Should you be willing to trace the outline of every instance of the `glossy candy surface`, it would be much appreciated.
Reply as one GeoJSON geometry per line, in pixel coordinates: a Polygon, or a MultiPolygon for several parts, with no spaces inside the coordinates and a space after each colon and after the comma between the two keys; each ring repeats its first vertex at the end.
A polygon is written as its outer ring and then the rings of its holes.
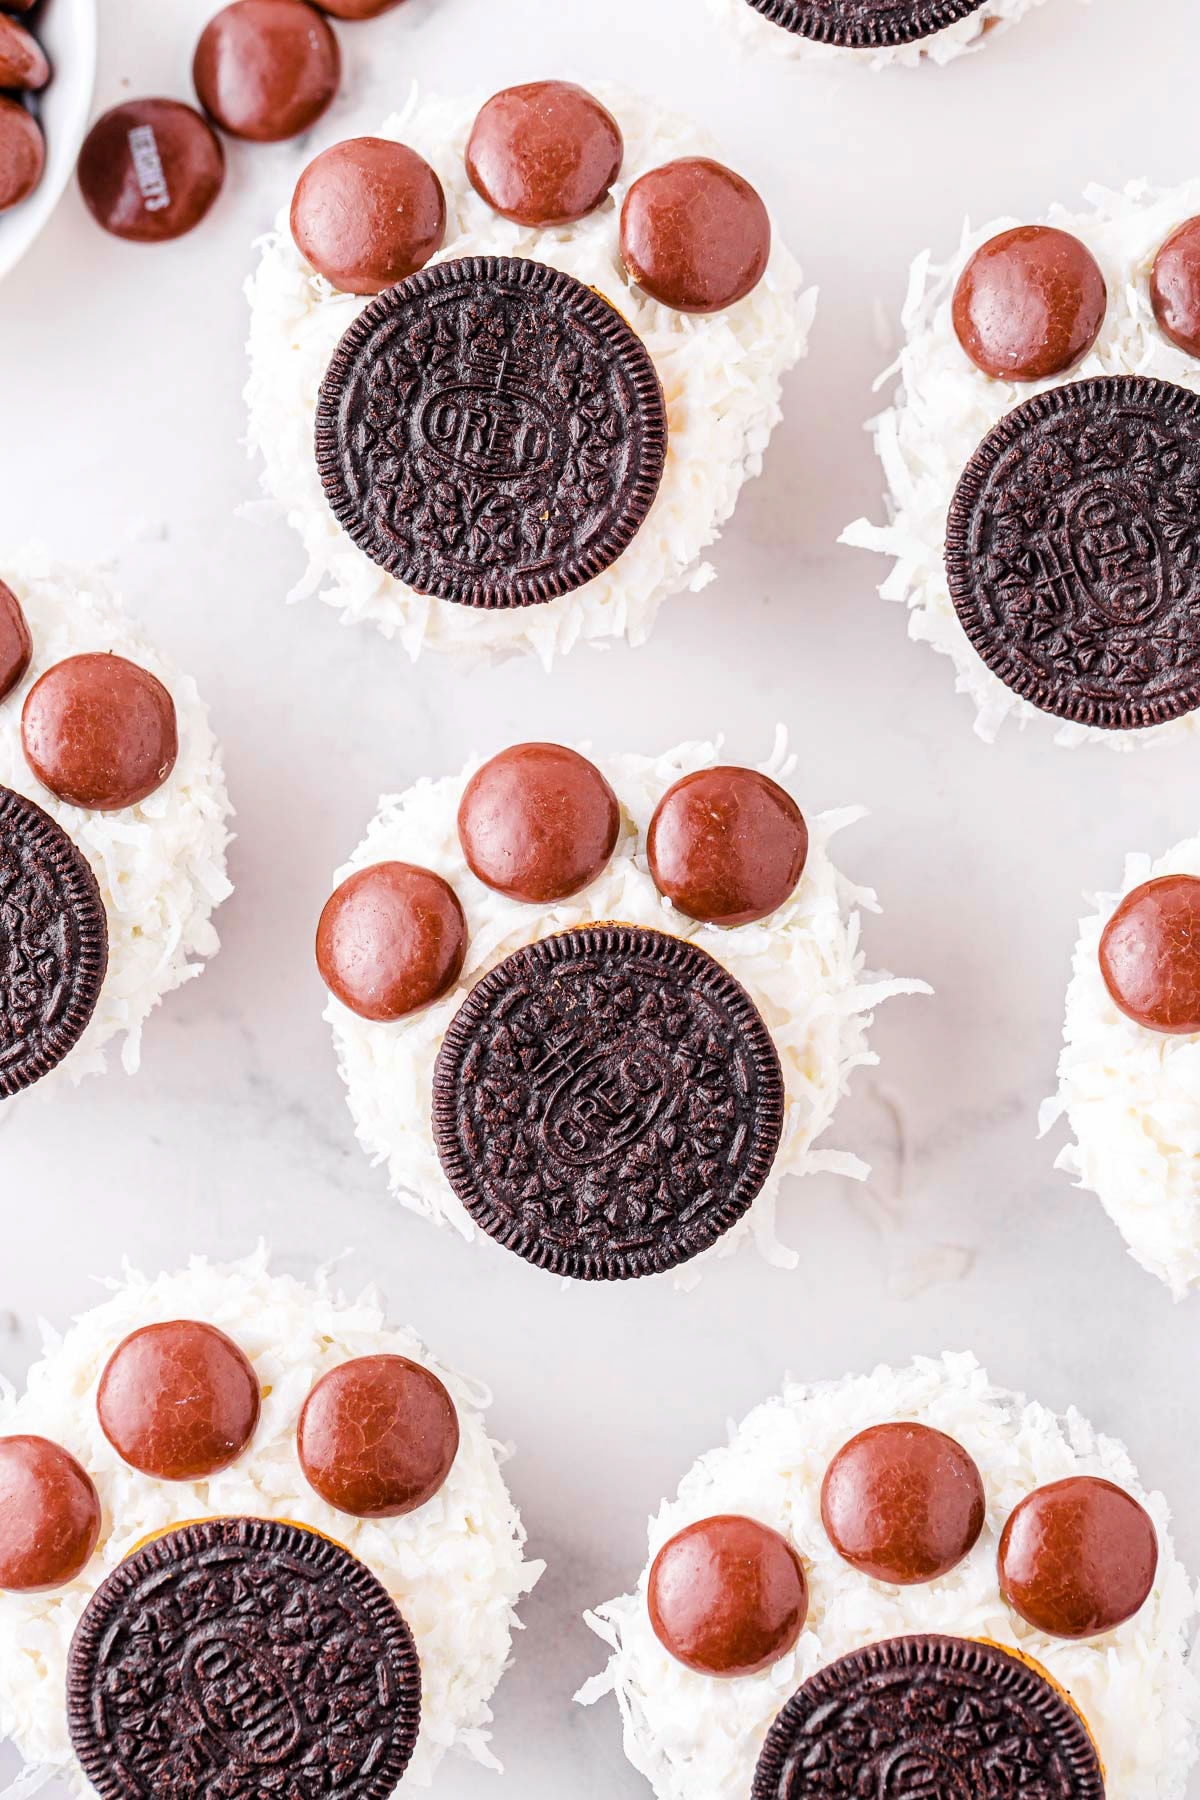
{"type": "Polygon", "coordinates": [[[1035,381],[1063,373],[1078,363],[1096,341],[1105,318],[1107,294],[1103,275],[1090,250],[1075,236],[1049,226],[1021,226],[997,235],[974,252],[959,279],[952,302],[953,327],[965,352],[986,375],[1014,381],[1035,381]]]}
{"type": "Polygon", "coordinates": [[[229,1467],[245,1451],[257,1427],[261,1405],[259,1385],[249,1360],[237,1345],[216,1327],[199,1321],[179,1320],[145,1326],[119,1344],[101,1376],[96,1408],[103,1431],[122,1459],[145,1474],[167,1481],[200,1481],[229,1467]]]}

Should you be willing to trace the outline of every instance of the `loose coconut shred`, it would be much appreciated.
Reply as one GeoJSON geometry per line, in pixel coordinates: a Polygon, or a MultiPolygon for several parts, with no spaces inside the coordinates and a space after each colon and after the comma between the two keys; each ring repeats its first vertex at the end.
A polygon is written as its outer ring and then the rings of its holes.
{"type": "Polygon", "coordinates": [[[44,1359],[32,1369],[20,1400],[6,1384],[0,1394],[0,1430],[42,1434],[68,1448],[89,1471],[102,1499],[103,1525],[98,1551],[80,1579],[48,1594],[0,1594],[0,1731],[15,1742],[30,1767],[0,1798],[15,1800],[57,1776],[88,1790],[69,1741],[65,1701],[67,1651],[77,1622],[97,1586],[146,1539],[186,1522],[224,1515],[286,1519],[323,1533],[351,1551],[385,1584],[413,1632],[421,1660],[422,1712],[419,1738],[402,1787],[427,1787],[445,1754],[455,1747],[486,1767],[500,1768],[489,1747],[490,1699],[509,1659],[516,1603],[537,1581],[545,1565],[524,1557],[525,1534],[500,1472],[506,1452],[490,1439],[484,1419],[488,1390],[439,1364],[411,1330],[389,1326],[373,1290],[349,1302],[321,1279],[315,1288],[271,1272],[263,1251],[229,1267],[194,1259],[186,1271],[149,1281],[128,1270],[107,1301],[82,1317],[62,1338],[45,1328],[44,1359]],[[433,1370],[455,1400],[461,1435],[459,1452],[443,1489],[419,1509],[395,1520],[359,1520],[332,1509],[307,1485],[299,1466],[294,1439],[303,1402],[319,1377],[353,1357],[380,1353],[401,1354],[433,1370]],[[159,1482],[124,1464],[101,1432],[94,1403],[100,1374],[117,1344],[140,1325],[182,1317],[200,1319],[222,1328],[249,1356],[264,1394],[261,1422],[249,1450],[227,1471],[204,1482],[159,1482]]]}
{"type": "MultiPolygon", "coordinates": [[[[1108,294],[1107,316],[1094,349],[1067,374],[1042,382],[1014,383],[987,376],[970,361],[955,336],[951,315],[952,292],[967,260],[984,241],[1027,220],[1002,217],[977,230],[966,227],[956,256],[940,265],[925,251],[913,265],[902,317],[906,345],[876,386],[900,377],[895,404],[871,424],[889,490],[890,523],[879,527],[861,518],[845,530],[840,541],[895,558],[895,566],[879,592],[909,607],[909,635],[951,657],[956,667],[956,688],[976,702],[978,735],[991,742],[1006,718],[1047,720],[1050,716],[1016,695],[980,659],[967,638],[950,598],[943,559],[947,511],[961,476],[983,438],[1011,410],[1037,393],[1091,376],[1128,375],[1155,377],[1200,393],[1200,360],[1171,344],[1155,322],[1150,302],[1150,274],[1157,252],[1174,229],[1200,211],[1200,178],[1166,191],[1135,181],[1119,192],[1092,185],[1084,194],[1091,210],[1073,213],[1056,205],[1042,222],[1075,234],[1088,246],[1104,273],[1108,294]]],[[[1123,751],[1200,732],[1200,712],[1144,730],[1110,730],[1056,721],[1056,743],[1069,746],[1091,739],[1123,751]]]]}
{"type": "Polygon", "coordinates": [[[24,681],[0,705],[0,784],[30,798],[56,821],[86,856],[101,890],[108,922],[110,962],[98,1003],[84,1034],[66,1059],[31,1091],[38,1096],[106,1069],[109,1045],[122,1035],[121,1063],[128,1074],[140,1067],[142,1026],[161,998],[202,972],[204,959],[215,954],[220,944],[211,920],[212,911],[232,892],[225,865],[231,812],[218,747],[194,681],[167,663],[129,617],[108,578],[58,563],[33,548],[0,562],[0,576],[18,597],[33,637],[33,659],[24,681]],[[27,693],[46,670],[66,657],[112,651],[151,671],[170,691],[177,714],[179,754],[168,781],[138,805],[115,812],[89,811],[61,801],[35,778],[22,750],[21,713],[27,693]]]}
{"type": "Polygon", "coordinates": [[[859,64],[878,70],[894,67],[913,68],[925,60],[941,66],[980,46],[985,36],[1014,23],[1045,0],[989,0],[973,14],[913,43],[872,49],[850,49],[822,43],[779,26],[744,0],[707,0],[712,17],[736,35],[745,51],[764,52],[812,65],[859,64]]]}
{"type": "MultiPolygon", "coordinates": [[[[455,826],[460,797],[480,758],[456,777],[421,781],[401,795],[384,797],[363,841],[334,881],[381,860],[408,860],[436,871],[454,887],[466,913],[469,938],[466,963],[458,987],[445,1000],[396,1024],[372,1024],[331,998],[326,1010],[359,1139],[376,1162],[386,1162],[390,1184],[406,1207],[472,1238],[475,1224],[443,1176],[431,1132],[431,1095],[435,1061],[449,1024],[476,982],[515,950],[559,932],[606,920],[656,928],[705,948],[745,986],[771,1031],[781,1059],[787,1093],[784,1135],[773,1172],[746,1216],[709,1251],[677,1272],[675,1279],[689,1285],[707,1258],[729,1254],[752,1233],[765,1258],[781,1267],[796,1267],[799,1257],[776,1236],[775,1212],[783,1177],[826,1172],[864,1180],[869,1167],[853,1154],[816,1147],[855,1069],[878,1062],[866,1043],[874,1008],[892,995],[930,992],[924,983],[868,972],[860,943],[860,910],[878,910],[874,893],[842,878],[829,857],[834,834],[866,815],[858,808],[809,817],[810,851],[804,875],[792,899],[761,923],[726,930],[689,920],[658,893],[648,869],[645,836],[658,801],[681,776],[719,762],[720,744],[690,743],[657,757],[630,755],[593,757],[622,804],[620,837],[607,869],[581,893],[552,907],[534,908],[510,899],[479,883],[466,865],[455,826]]],[[[785,781],[793,766],[782,731],[763,772],[785,781]]]]}
{"type": "Polygon", "coordinates": [[[789,1697],[820,1668],[857,1648],[901,1634],[934,1633],[994,1641],[1037,1661],[1069,1695],[1091,1730],[1104,1765],[1108,1800],[1182,1800],[1196,1755],[1200,1692],[1188,1659],[1198,1614],[1196,1595],[1171,1546],[1169,1509],[1161,1494],[1145,1494],[1124,1446],[1099,1434],[1074,1409],[1062,1417],[993,1383],[971,1355],[951,1354],[859,1377],[809,1386],[791,1383],[732,1430],[729,1445],[702,1456],[649,1525],[649,1560],[635,1592],[598,1607],[586,1620],[613,1653],[607,1667],[577,1697],[586,1704],[615,1692],[623,1717],[626,1755],[663,1800],[746,1800],[766,1733],[789,1697]],[[980,1468],[988,1498],[986,1526],[974,1550],[949,1574],[929,1584],[901,1588],[871,1581],[837,1556],[821,1524],[819,1488],[832,1455],[858,1431],[889,1420],[916,1420],[953,1436],[980,1468]],[[1127,1490],[1146,1506],[1159,1536],[1159,1564],[1153,1592],[1135,1619],[1106,1636],[1075,1642],[1047,1637],[1011,1614],[999,1595],[996,1562],[1000,1533],[1014,1506],[1034,1487],[1075,1474],[1102,1476],[1127,1490]],[[667,1654],[650,1627],[646,1597],[650,1563],[665,1542],[690,1522],[726,1512],[745,1513],[781,1531],[799,1552],[808,1576],[811,1610],[797,1645],[766,1672],[722,1680],[690,1671],[667,1654]]]}
{"type": "Polygon", "coordinates": [[[526,228],[501,218],[472,188],[463,163],[467,138],[483,98],[416,102],[384,123],[380,136],[405,142],[429,160],[444,185],[448,215],[445,245],[433,262],[478,255],[524,257],[565,271],[608,298],[642,339],[655,362],[667,402],[671,444],[658,498],[634,541],[612,567],[577,591],[549,604],[489,612],[420,595],[373,564],[340,527],[326,501],[313,455],[313,426],[319,386],[337,343],[367,300],[337,292],[300,257],[283,211],[246,288],[251,308],[248,446],[263,459],[262,485],[303,539],[309,568],[289,599],[316,594],[350,620],[371,620],[415,659],[423,649],[503,653],[531,650],[547,665],[580,642],[645,641],[662,601],[678,591],[698,592],[716,576],[703,554],[730,516],[744,481],[758,474],[769,438],[780,417],[781,378],[805,353],[817,296],[802,290],[801,270],[776,235],[768,271],[756,290],[736,306],[712,316],[686,316],[647,298],[626,277],[619,255],[619,212],[629,185],[645,171],[683,155],[715,153],[704,131],[623,90],[596,83],[592,91],[617,117],[625,139],[625,165],[609,199],[594,214],[568,227],[526,228]]]}
{"type": "Polygon", "coordinates": [[[1067,999],[1058,1093],[1041,1107],[1040,1124],[1043,1134],[1065,1116],[1076,1141],[1061,1150],[1054,1166],[1074,1176],[1080,1186],[1095,1192],[1140,1265],[1166,1283],[1178,1300],[1200,1284],[1200,1035],[1169,1035],[1141,1027],[1115,1007],[1101,974],[1098,951],[1102,932],[1123,896],[1152,878],[1179,873],[1200,877],[1200,837],[1182,843],[1155,862],[1143,854],[1127,858],[1122,893],[1097,895],[1095,912],[1081,922],[1067,999]]]}

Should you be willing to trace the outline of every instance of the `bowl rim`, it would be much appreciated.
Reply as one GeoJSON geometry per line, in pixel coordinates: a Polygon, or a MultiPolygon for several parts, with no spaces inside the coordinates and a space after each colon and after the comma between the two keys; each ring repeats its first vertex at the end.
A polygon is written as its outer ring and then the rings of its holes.
{"type": "Polygon", "coordinates": [[[46,15],[48,22],[71,12],[69,75],[59,76],[64,59],[52,29],[45,34],[54,73],[53,80],[69,84],[70,106],[65,118],[56,125],[53,136],[48,136],[46,169],[37,189],[23,202],[0,216],[0,282],[11,273],[37,240],[57,208],[71,177],[90,121],[95,92],[98,62],[98,0],[46,0],[46,15]]]}

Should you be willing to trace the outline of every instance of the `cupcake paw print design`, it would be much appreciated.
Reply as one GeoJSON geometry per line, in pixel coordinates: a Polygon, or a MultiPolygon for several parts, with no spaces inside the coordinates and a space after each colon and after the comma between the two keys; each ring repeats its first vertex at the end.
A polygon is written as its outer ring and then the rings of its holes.
{"type": "Polygon", "coordinates": [[[614,1691],[623,1711],[627,1755],[664,1800],[817,1800],[839,1793],[885,1800],[1105,1800],[1181,1800],[1196,1756],[1197,1689],[1189,1658],[1197,1601],[1171,1546],[1163,1498],[1145,1494],[1122,1446],[1097,1435],[1075,1412],[1064,1420],[991,1383],[971,1356],[953,1355],[815,1387],[794,1385],[747,1416],[726,1447],[701,1458],[650,1526],[651,1559],[635,1592],[599,1608],[587,1621],[613,1651],[608,1668],[579,1695],[587,1703],[614,1691]]]}
{"type": "Polygon", "coordinates": [[[230,810],[217,746],[193,682],[168,665],[135,628],[104,578],[57,565],[35,552],[9,558],[0,585],[0,1100],[64,1076],[75,1082],[105,1068],[109,1043],[123,1034],[122,1063],[130,1073],[139,1066],[142,1024],[162,997],[196,974],[219,946],[210,915],[231,890],[224,868],[230,810]]]}
{"type": "Polygon", "coordinates": [[[665,1272],[753,1231],[774,1261],[795,1262],[774,1240],[774,1201],[784,1175],[822,1170],[864,1174],[856,1158],[815,1149],[852,1069],[871,1060],[865,1036],[876,1003],[924,985],[864,973],[857,908],[875,901],[837,875],[826,846],[850,813],[807,820],[771,772],[719,764],[711,746],[686,746],[661,758],[626,756],[596,762],[563,745],[517,744],[456,779],[420,783],[382,808],[324,909],[317,934],[317,962],[332,997],[327,1011],[359,1136],[407,1206],[471,1235],[475,1227],[524,1258],[562,1276],[615,1279],[665,1272]]]}
{"type": "Polygon", "coordinates": [[[1196,1152],[1200,1131],[1197,1073],[1200,1068],[1200,840],[1184,841],[1155,862],[1142,855],[1128,857],[1123,893],[1099,895],[1094,912],[1081,924],[1067,996],[1058,1092],[1041,1110],[1043,1132],[1065,1116],[1075,1140],[1061,1151],[1056,1164],[1097,1195],[1137,1261],[1182,1299],[1200,1283],[1200,1183],[1196,1152]]]}
{"type": "Polygon", "coordinates": [[[895,66],[913,67],[925,60],[942,65],[981,45],[989,34],[1019,20],[1043,0],[707,0],[712,18],[737,35],[746,49],[815,64],[828,61],[862,63],[877,69],[895,66]]]}
{"type": "Polygon", "coordinates": [[[27,1394],[5,1406],[0,1456],[0,1724],[25,1757],[33,1783],[57,1773],[112,1800],[169,1793],[184,1800],[282,1793],[387,1800],[404,1776],[425,1787],[451,1746],[488,1762],[489,1701],[509,1657],[516,1600],[538,1579],[483,1419],[481,1391],[436,1363],[412,1333],[388,1327],[370,1294],[354,1303],[270,1273],[263,1254],[225,1269],[196,1262],[186,1272],[147,1283],[133,1276],[57,1343],[31,1375],[27,1394]]]}
{"type": "Polygon", "coordinates": [[[1059,720],[1060,743],[1093,736],[1123,748],[1196,729],[1200,686],[1200,182],[1164,193],[1136,183],[1122,193],[1090,192],[1091,211],[1073,216],[1057,209],[1044,224],[991,226],[969,236],[951,265],[916,264],[906,310],[898,402],[875,426],[894,516],[887,527],[854,524],[842,540],[896,556],[895,568],[881,592],[910,606],[910,632],[953,657],[960,687],[976,700],[979,733],[990,739],[1005,716],[1059,720]]]}
{"type": "Polygon", "coordinates": [[[302,533],[310,567],[302,588],[400,638],[406,650],[533,651],[546,662],[581,641],[645,638],[666,596],[705,585],[713,572],[702,559],[760,462],[780,412],[780,378],[803,354],[815,305],[753,186],[715,158],[703,132],[624,92],[547,80],[500,92],[483,105],[430,100],[369,136],[333,145],[306,168],[251,281],[249,437],[264,461],[263,485],[302,533]]]}

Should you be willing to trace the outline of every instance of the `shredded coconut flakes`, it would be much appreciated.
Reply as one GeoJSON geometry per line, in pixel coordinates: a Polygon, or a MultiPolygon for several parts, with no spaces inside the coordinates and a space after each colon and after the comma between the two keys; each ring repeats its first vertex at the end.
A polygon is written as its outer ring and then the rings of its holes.
{"type": "Polygon", "coordinates": [[[663,1800],[745,1800],[766,1734],[788,1698],[820,1668],[857,1648],[898,1635],[932,1633],[995,1641],[1039,1662],[1071,1697],[1092,1732],[1105,1767],[1108,1800],[1182,1800],[1196,1755],[1200,1692],[1188,1658],[1198,1612],[1195,1592],[1170,1542],[1170,1512],[1161,1494],[1145,1494],[1124,1446],[1100,1435],[1074,1410],[1063,1417],[993,1384],[970,1354],[950,1354],[865,1376],[807,1386],[792,1382],[732,1430],[729,1445],[701,1457],[649,1524],[649,1558],[635,1592],[598,1607],[586,1621],[613,1652],[607,1667],[577,1697],[587,1705],[612,1691],[621,1707],[626,1755],[663,1800]],[[896,1587],[870,1581],[837,1555],[820,1522],[820,1488],[835,1451],[861,1430],[891,1420],[918,1420],[955,1438],[976,1459],[987,1492],[987,1521],[974,1551],[948,1575],[922,1586],[896,1587]],[[1014,1506],[1036,1486],[1079,1473],[1104,1477],[1136,1496],[1152,1517],[1160,1543],[1155,1588],[1137,1617],[1116,1631],[1084,1642],[1049,1638],[1018,1619],[1001,1600],[995,1568],[1000,1534],[1014,1506]],[[801,1554],[810,1585],[810,1613],[797,1645],[766,1672],[737,1679],[712,1678],[690,1671],[667,1654],[650,1627],[646,1598],[649,1569],[661,1545],[691,1522],[725,1512],[744,1513],[781,1531],[801,1554]]]}
{"type": "Polygon", "coordinates": [[[100,998],[87,1028],[70,1054],[30,1092],[39,1097],[106,1069],[109,1043],[123,1035],[121,1063],[128,1074],[140,1067],[142,1026],[160,999],[200,973],[219,945],[211,913],[233,890],[225,872],[231,810],[218,747],[193,680],[172,667],[140,633],[105,575],[56,563],[36,548],[5,559],[1,573],[23,608],[33,639],[33,659],[23,682],[0,706],[0,783],[32,800],[56,821],[86,857],[99,884],[108,920],[109,963],[100,998]],[[115,812],[88,811],[61,801],[37,780],[24,756],[21,734],[21,711],[30,688],[49,668],[70,656],[107,651],[126,657],[154,674],[170,692],[176,709],[179,744],[178,760],[167,782],[138,805],[115,812]]]}
{"type": "Polygon", "coordinates": [[[1169,1035],[1141,1027],[1115,1007],[1104,982],[1099,963],[1100,936],[1121,899],[1134,888],[1163,875],[1183,873],[1200,878],[1200,837],[1185,841],[1155,862],[1137,853],[1127,858],[1121,893],[1097,895],[1094,912],[1081,922],[1067,997],[1058,1091],[1041,1109],[1040,1128],[1045,1134],[1065,1115],[1076,1141],[1061,1150],[1055,1166],[1075,1177],[1079,1185],[1096,1193],[1140,1265],[1166,1283],[1178,1300],[1200,1283],[1200,1036],[1169,1035]]]}
{"type": "MultiPolygon", "coordinates": [[[[1200,211],[1200,178],[1173,189],[1157,189],[1140,180],[1117,192],[1093,185],[1084,192],[1090,211],[1073,213],[1055,205],[1042,222],[1079,236],[1098,261],[1108,288],[1107,315],[1096,345],[1068,375],[1041,382],[1015,383],[987,376],[969,360],[955,336],[951,314],[952,293],[964,265],[977,248],[1002,231],[1030,221],[1002,217],[977,230],[966,225],[956,256],[939,265],[924,251],[914,262],[902,315],[906,343],[896,364],[880,378],[880,387],[899,374],[895,404],[871,423],[888,487],[889,524],[880,527],[860,518],[843,532],[841,541],[895,558],[894,568],[880,589],[882,597],[908,605],[910,636],[951,657],[956,667],[956,688],[976,702],[978,735],[992,742],[1005,718],[1052,720],[1004,684],[977,655],[960,624],[949,593],[943,558],[946,515],[962,474],[983,439],[1005,415],[1040,391],[1096,376],[1133,375],[1155,377],[1200,393],[1200,362],[1171,343],[1156,325],[1149,299],[1150,272],[1158,249],[1177,226],[1200,211]]],[[[1124,752],[1148,743],[1166,742],[1200,731],[1200,711],[1146,730],[1109,730],[1055,720],[1057,742],[1068,747],[1092,739],[1124,752]]]]}
{"type": "Polygon", "coordinates": [[[625,167],[608,200],[586,219],[565,227],[533,229],[503,219],[476,193],[465,172],[465,145],[481,101],[428,99],[387,120],[380,135],[410,144],[434,166],[446,191],[447,241],[433,262],[479,255],[522,257],[566,271],[610,300],[646,345],[664,387],[670,432],[667,466],[656,502],[632,544],[611,568],[571,594],[546,604],[489,612],[420,595],[377,567],[339,526],[324,496],[312,444],[317,393],[333,350],[367,300],[336,291],[299,256],[282,211],[246,289],[251,307],[248,445],[263,458],[262,485],[303,539],[309,567],[290,599],[318,593],[348,620],[369,619],[415,658],[425,649],[497,654],[531,650],[547,665],[580,642],[645,641],[662,601],[678,591],[698,592],[716,576],[703,554],[731,515],[743,482],[759,473],[770,435],[780,418],[781,377],[804,355],[816,304],[815,291],[802,292],[802,272],[776,235],[768,271],[757,289],[734,307],[710,316],[687,316],[648,299],[625,275],[619,252],[619,212],[629,185],[644,172],[678,156],[714,153],[700,128],[618,88],[595,83],[593,92],[617,117],[625,138],[625,167]]]}
{"type": "Polygon", "coordinates": [[[149,1281],[129,1269],[105,1302],[86,1314],[62,1337],[45,1327],[44,1359],[30,1371],[26,1392],[19,1400],[6,1383],[0,1390],[3,1431],[41,1434],[68,1448],[91,1474],[103,1504],[103,1528],[96,1556],[77,1581],[47,1594],[0,1594],[0,1733],[14,1741],[30,1767],[0,1799],[13,1800],[58,1775],[82,1793],[88,1786],[69,1744],[65,1698],[67,1654],[77,1622],[98,1585],[147,1538],[207,1517],[244,1516],[290,1520],[336,1540],[369,1567],[391,1593],[414,1635],[422,1665],[421,1732],[402,1787],[427,1787],[446,1752],[455,1747],[486,1767],[500,1768],[489,1748],[490,1699],[509,1660],[516,1603],[540,1578],[544,1565],[524,1558],[525,1534],[500,1472],[506,1452],[489,1438],[483,1414],[491,1399],[487,1389],[440,1364],[411,1330],[390,1326],[373,1290],[349,1302],[322,1277],[314,1288],[270,1271],[262,1248],[255,1255],[227,1267],[194,1258],[186,1270],[149,1281]],[[400,1354],[432,1369],[453,1397],[461,1431],[459,1452],[443,1489],[416,1511],[396,1519],[362,1521],[332,1509],[310,1488],[299,1467],[294,1440],[302,1406],[317,1379],[354,1356],[400,1354]],[[180,1317],[201,1319],[226,1331],[250,1358],[264,1393],[262,1418],[251,1447],[230,1469],[204,1482],[157,1482],[126,1465],[104,1437],[95,1412],[97,1384],[112,1351],[135,1328],[180,1317]]]}
{"type": "MultiPolygon", "coordinates": [[[[457,989],[433,1007],[390,1025],[362,1019],[331,997],[326,1009],[359,1138],[375,1162],[386,1162],[391,1187],[409,1208],[472,1239],[475,1224],[443,1176],[430,1128],[435,1061],[450,1023],[476,983],[505,957],[536,940],[581,926],[610,921],[653,927],[700,945],[744,985],[770,1029],[782,1062],[786,1091],[784,1135],[772,1174],[747,1214],[709,1251],[676,1273],[675,1279],[689,1285],[707,1258],[731,1253],[751,1233],[767,1260],[790,1269],[800,1260],[776,1236],[775,1213],[783,1177],[826,1172],[862,1179],[870,1171],[856,1155],[817,1147],[854,1070],[877,1062],[866,1041],[875,1006],[893,995],[930,992],[924,983],[867,971],[860,943],[860,910],[879,910],[873,891],[848,883],[829,858],[832,836],[865,815],[855,808],[810,817],[810,850],[804,875],[792,899],[763,922],[727,930],[689,920],[660,895],[648,870],[645,835],[658,802],[677,779],[719,761],[720,744],[688,743],[657,757],[626,755],[595,758],[623,808],[620,838],[607,868],[582,892],[550,908],[532,908],[485,887],[468,869],[456,831],[458,803],[479,758],[456,777],[421,781],[401,795],[384,797],[364,839],[334,882],[378,861],[407,860],[432,869],[453,886],[467,915],[467,959],[457,989]]],[[[793,767],[782,732],[763,772],[785,781],[793,767]]]]}

